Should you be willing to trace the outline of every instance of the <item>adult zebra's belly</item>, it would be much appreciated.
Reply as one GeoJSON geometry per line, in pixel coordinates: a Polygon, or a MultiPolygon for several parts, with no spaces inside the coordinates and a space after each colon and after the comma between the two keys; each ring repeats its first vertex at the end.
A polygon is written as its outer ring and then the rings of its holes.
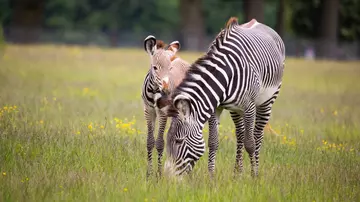
{"type": "Polygon", "coordinates": [[[258,95],[255,100],[256,107],[257,106],[258,106],[262,104],[271,98],[275,93],[278,89],[278,86],[271,86],[267,87],[261,87],[258,95]]]}

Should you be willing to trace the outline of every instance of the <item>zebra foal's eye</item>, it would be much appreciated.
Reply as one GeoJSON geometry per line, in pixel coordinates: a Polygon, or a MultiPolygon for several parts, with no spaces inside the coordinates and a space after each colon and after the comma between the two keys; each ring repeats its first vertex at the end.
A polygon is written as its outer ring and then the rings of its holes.
{"type": "Polygon", "coordinates": [[[153,66],[153,69],[156,71],[159,69],[155,66],[153,66]]]}

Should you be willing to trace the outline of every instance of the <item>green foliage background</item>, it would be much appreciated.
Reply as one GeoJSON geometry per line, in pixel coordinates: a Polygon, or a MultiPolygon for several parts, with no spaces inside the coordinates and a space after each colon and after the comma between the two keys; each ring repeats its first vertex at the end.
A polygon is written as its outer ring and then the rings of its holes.
{"type": "MultiPolygon", "coordinates": [[[[179,10],[179,0],[103,0],[99,1],[91,0],[45,0],[43,24],[43,28],[62,31],[77,30],[112,32],[128,31],[134,34],[152,33],[157,34],[167,34],[176,35],[181,29],[179,10]]],[[[321,0],[314,0],[298,1],[290,0],[285,2],[285,24],[286,32],[298,36],[310,38],[317,36],[317,27],[319,27],[320,11],[321,0]]],[[[216,34],[230,16],[238,16],[240,23],[244,21],[243,1],[223,0],[207,0],[203,1],[203,10],[206,33],[211,36],[216,34]]],[[[341,0],[339,26],[339,39],[343,40],[352,41],[360,38],[360,1],[354,0],[341,0]]],[[[275,28],[276,21],[277,9],[280,0],[264,0],[264,7],[265,23],[275,28]]],[[[5,26],[11,25],[13,3],[9,0],[0,0],[0,22],[5,26]]]]}

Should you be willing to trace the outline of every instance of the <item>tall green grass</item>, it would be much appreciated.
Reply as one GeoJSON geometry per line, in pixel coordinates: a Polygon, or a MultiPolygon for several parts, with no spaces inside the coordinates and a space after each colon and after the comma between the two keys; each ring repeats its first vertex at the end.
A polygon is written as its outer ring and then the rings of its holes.
{"type": "MultiPolygon", "coordinates": [[[[287,60],[282,90],[274,106],[270,124],[277,134],[266,131],[260,159],[260,176],[256,179],[251,178],[248,156],[245,151],[245,172],[239,176],[233,176],[233,169],[235,161],[235,140],[233,125],[227,111],[221,116],[220,141],[216,164],[216,174],[214,180],[210,180],[207,174],[207,151],[196,165],[193,173],[179,180],[165,177],[158,180],[155,176],[146,182],[146,129],[142,111],[141,90],[142,82],[149,67],[149,58],[144,51],[132,49],[123,50],[58,46],[19,46],[9,45],[0,61],[0,201],[221,201],[360,201],[360,195],[360,126],[360,88],[358,76],[360,72],[360,63],[350,62],[307,61],[291,58],[287,60]]],[[[201,53],[181,53],[182,58],[193,62],[201,53]]],[[[204,132],[206,143],[208,135],[206,125],[204,132]]],[[[154,150],[154,165],[156,165],[156,150],[154,150]]]]}

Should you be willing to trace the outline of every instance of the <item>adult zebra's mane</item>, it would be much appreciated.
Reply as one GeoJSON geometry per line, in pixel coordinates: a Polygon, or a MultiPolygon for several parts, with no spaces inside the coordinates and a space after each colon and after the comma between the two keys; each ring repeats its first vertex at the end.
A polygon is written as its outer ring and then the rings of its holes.
{"type": "MultiPolygon", "coordinates": [[[[199,85],[200,88],[205,88],[205,84],[202,82],[196,82],[198,80],[194,79],[193,75],[199,75],[206,81],[211,78],[202,72],[199,68],[200,65],[203,68],[205,68],[216,77],[221,74],[216,70],[216,69],[207,64],[208,61],[215,62],[216,62],[212,57],[213,54],[217,54],[214,51],[215,49],[218,50],[220,45],[223,41],[225,37],[228,30],[232,28],[233,25],[238,24],[238,22],[237,18],[233,17],[231,17],[226,24],[224,29],[221,29],[221,30],[214,39],[213,41],[210,45],[207,52],[190,65],[190,67],[185,76],[183,80],[176,88],[171,96],[171,100],[174,100],[174,98],[183,92],[182,88],[187,87],[188,87],[187,83],[190,82],[195,82],[199,85]]],[[[177,115],[177,110],[173,106],[168,109],[168,115],[173,117],[177,115]]],[[[193,90],[198,91],[198,88],[193,90]]]]}

